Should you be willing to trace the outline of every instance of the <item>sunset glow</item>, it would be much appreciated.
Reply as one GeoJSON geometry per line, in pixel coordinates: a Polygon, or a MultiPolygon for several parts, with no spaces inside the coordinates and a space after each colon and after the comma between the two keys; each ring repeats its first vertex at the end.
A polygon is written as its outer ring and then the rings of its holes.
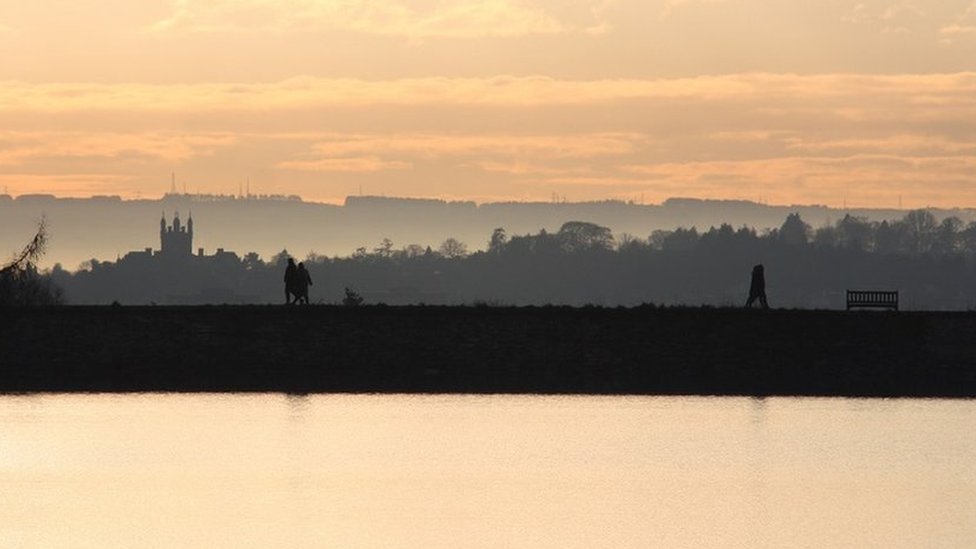
{"type": "Polygon", "coordinates": [[[675,196],[867,207],[976,206],[976,4],[971,0],[890,0],[801,2],[794,0],[284,0],[79,0],[72,2],[6,2],[0,5],[0,126],[0,190],[13,194],[158,196],[169,190],[171,172],[188,192],[235,193],[248,180],[252,192],[298,194],[309,200],[336,202],[357,193],[487,200],[661,200],[675,196]]]}

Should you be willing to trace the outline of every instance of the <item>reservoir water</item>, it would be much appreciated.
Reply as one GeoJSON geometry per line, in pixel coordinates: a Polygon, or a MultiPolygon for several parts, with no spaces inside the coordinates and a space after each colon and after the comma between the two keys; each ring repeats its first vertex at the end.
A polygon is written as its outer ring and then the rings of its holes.
{"type": "Polygon", "coordinates": [[[0,397],[0,547],[861,547],[967,547],[976,542],[976,401],[636,397],[167,395],[147,395],[49,395],[0,397]]]}

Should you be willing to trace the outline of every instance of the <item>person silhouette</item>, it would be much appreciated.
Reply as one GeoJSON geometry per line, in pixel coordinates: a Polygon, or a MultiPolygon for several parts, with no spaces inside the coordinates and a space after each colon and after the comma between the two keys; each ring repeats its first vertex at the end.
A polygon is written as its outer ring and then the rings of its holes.
{"type": "Polygon", "coordinates": [[[309,304],[309,286],[313,284],[310,275],[306,269],[304,263],[300,262],[297,267],[295,277],[295,285],[296,301],[299,303],[309,304]]]}
{"type": "Polygon", "coordinates": [[[288,263],[285,270],[284,279],[285,289],[286,305],[292,304],[292,296],[295,296],[295,303],[297,303],[299,298],[296,288],[297,276],[297,268],[294,262],[293,258],[288,258],[288,263]]]}
{"type": "Polygon", "coordinates": [[[769,309],[765,289],[764,266],[760,264],[754,266],[752,271],[749,295],[745,308],[750,308],[754,302],[758,299],[760,304],[763,309],[769,309]]]}

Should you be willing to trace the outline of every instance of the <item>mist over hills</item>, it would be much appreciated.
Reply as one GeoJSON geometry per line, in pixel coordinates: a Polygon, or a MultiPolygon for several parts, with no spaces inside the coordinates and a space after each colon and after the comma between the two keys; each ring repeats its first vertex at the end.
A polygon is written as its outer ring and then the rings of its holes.
{"type": "MultiPolygon", "coordinates": [[[[761,231],[781,226],[788,213],[797,212],[814,228],[829,224],[849,214],[875,221],[899,219],[906,212],[895,209],[839,209],[815,205],[767,205],[747,201],[707,200],[676,198],[657,204],[610,201],[569,203],[563,202],[503,202],[478,204],[473,202],[367,196],[349,196],[343,205],[306,202],[295,196],[228,196],[168,194],[160,199],[124,200],[118,197],[60,198],[49,195],[0,196],[0,253],[8,254],[20,248],[31,235],[38,217],[47,217],[52,242],[42,265],[48,267],[60,262],[68,271],[91,259],[112,261],[132,251],[159,247],[159,221],[164,212],[168,222],[178,212],[184,221],[191,212],[196,226],[193,248],[204,248],[210,255],[217,247],[243,254],[254,251],[266,259],[283,249],[302,259],[310,252],[331,256],[348,256],[361,246],[372,250],[384,237],[392,240],[396,249],[412,244],[435,247],[451,236],[467,244],[471,251],[485,248],[493,229],[503,226],[509,235],[536,233],[543,229],[554,233],[567,221],[586,221],[609,227],[617,236],[628,233],[645,239],[653,230],[696,227],[701,230],[727,223],[735,227],[748,226],[761,231]]],[[[931,210],[937,218],[956,216],[966,223],[976,220],[976,209],[931,210]]]]}

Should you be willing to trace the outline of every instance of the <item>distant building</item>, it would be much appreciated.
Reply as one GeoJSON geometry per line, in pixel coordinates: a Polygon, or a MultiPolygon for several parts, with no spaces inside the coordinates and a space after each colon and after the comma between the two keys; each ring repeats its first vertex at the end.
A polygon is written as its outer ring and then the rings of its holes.
{"type": "Polygon", "coordinates": [[[113,300],[140,303],[180,304],[184,305],[257,303],[261,300],[258,296],[239,294],[237,289],[243,269],[241,260],[236,253],[219,248],[211,255],[205,255],[203,247],[193,254],[194,220],[189,216],[184,225],[177,213],[168,225],[165,215],[160,221],[160,250],[148,247],[141,251],[131,251],[115,263],[117,287],[111,288],[106,292],[113,300]]]}
{"type": "Polygon", "coordinates": [[[226,251],[222,248],[218,248],[213,256],[204,256],[204,248],[198,248],[196,256],[193,255],[194,222],[191,214],[188,218],[185,225],[180,220],[179,213],[175,213],[171,224],[167,225],[164,213],[160,221],[160,249],[154,252],[152,248],[148,247],[141,251],[131,251],[122,260],[129,262],[144,261],[157,258],[166,261],[191,258],[195,257],[209,262],[216,261],[239,261],[238,256],[233,252],[226,251]]]}
{"type": "Polygon", "coordinates": [[[160,253],[165,256],[192,256],[193,224],[192,213],[188,218],[186,225],[181,225],[178,211],[174,216],[172,224],[168,228],[166,224],[165,215],[160,219],[160,236],[161,246],[160,253]]]}

